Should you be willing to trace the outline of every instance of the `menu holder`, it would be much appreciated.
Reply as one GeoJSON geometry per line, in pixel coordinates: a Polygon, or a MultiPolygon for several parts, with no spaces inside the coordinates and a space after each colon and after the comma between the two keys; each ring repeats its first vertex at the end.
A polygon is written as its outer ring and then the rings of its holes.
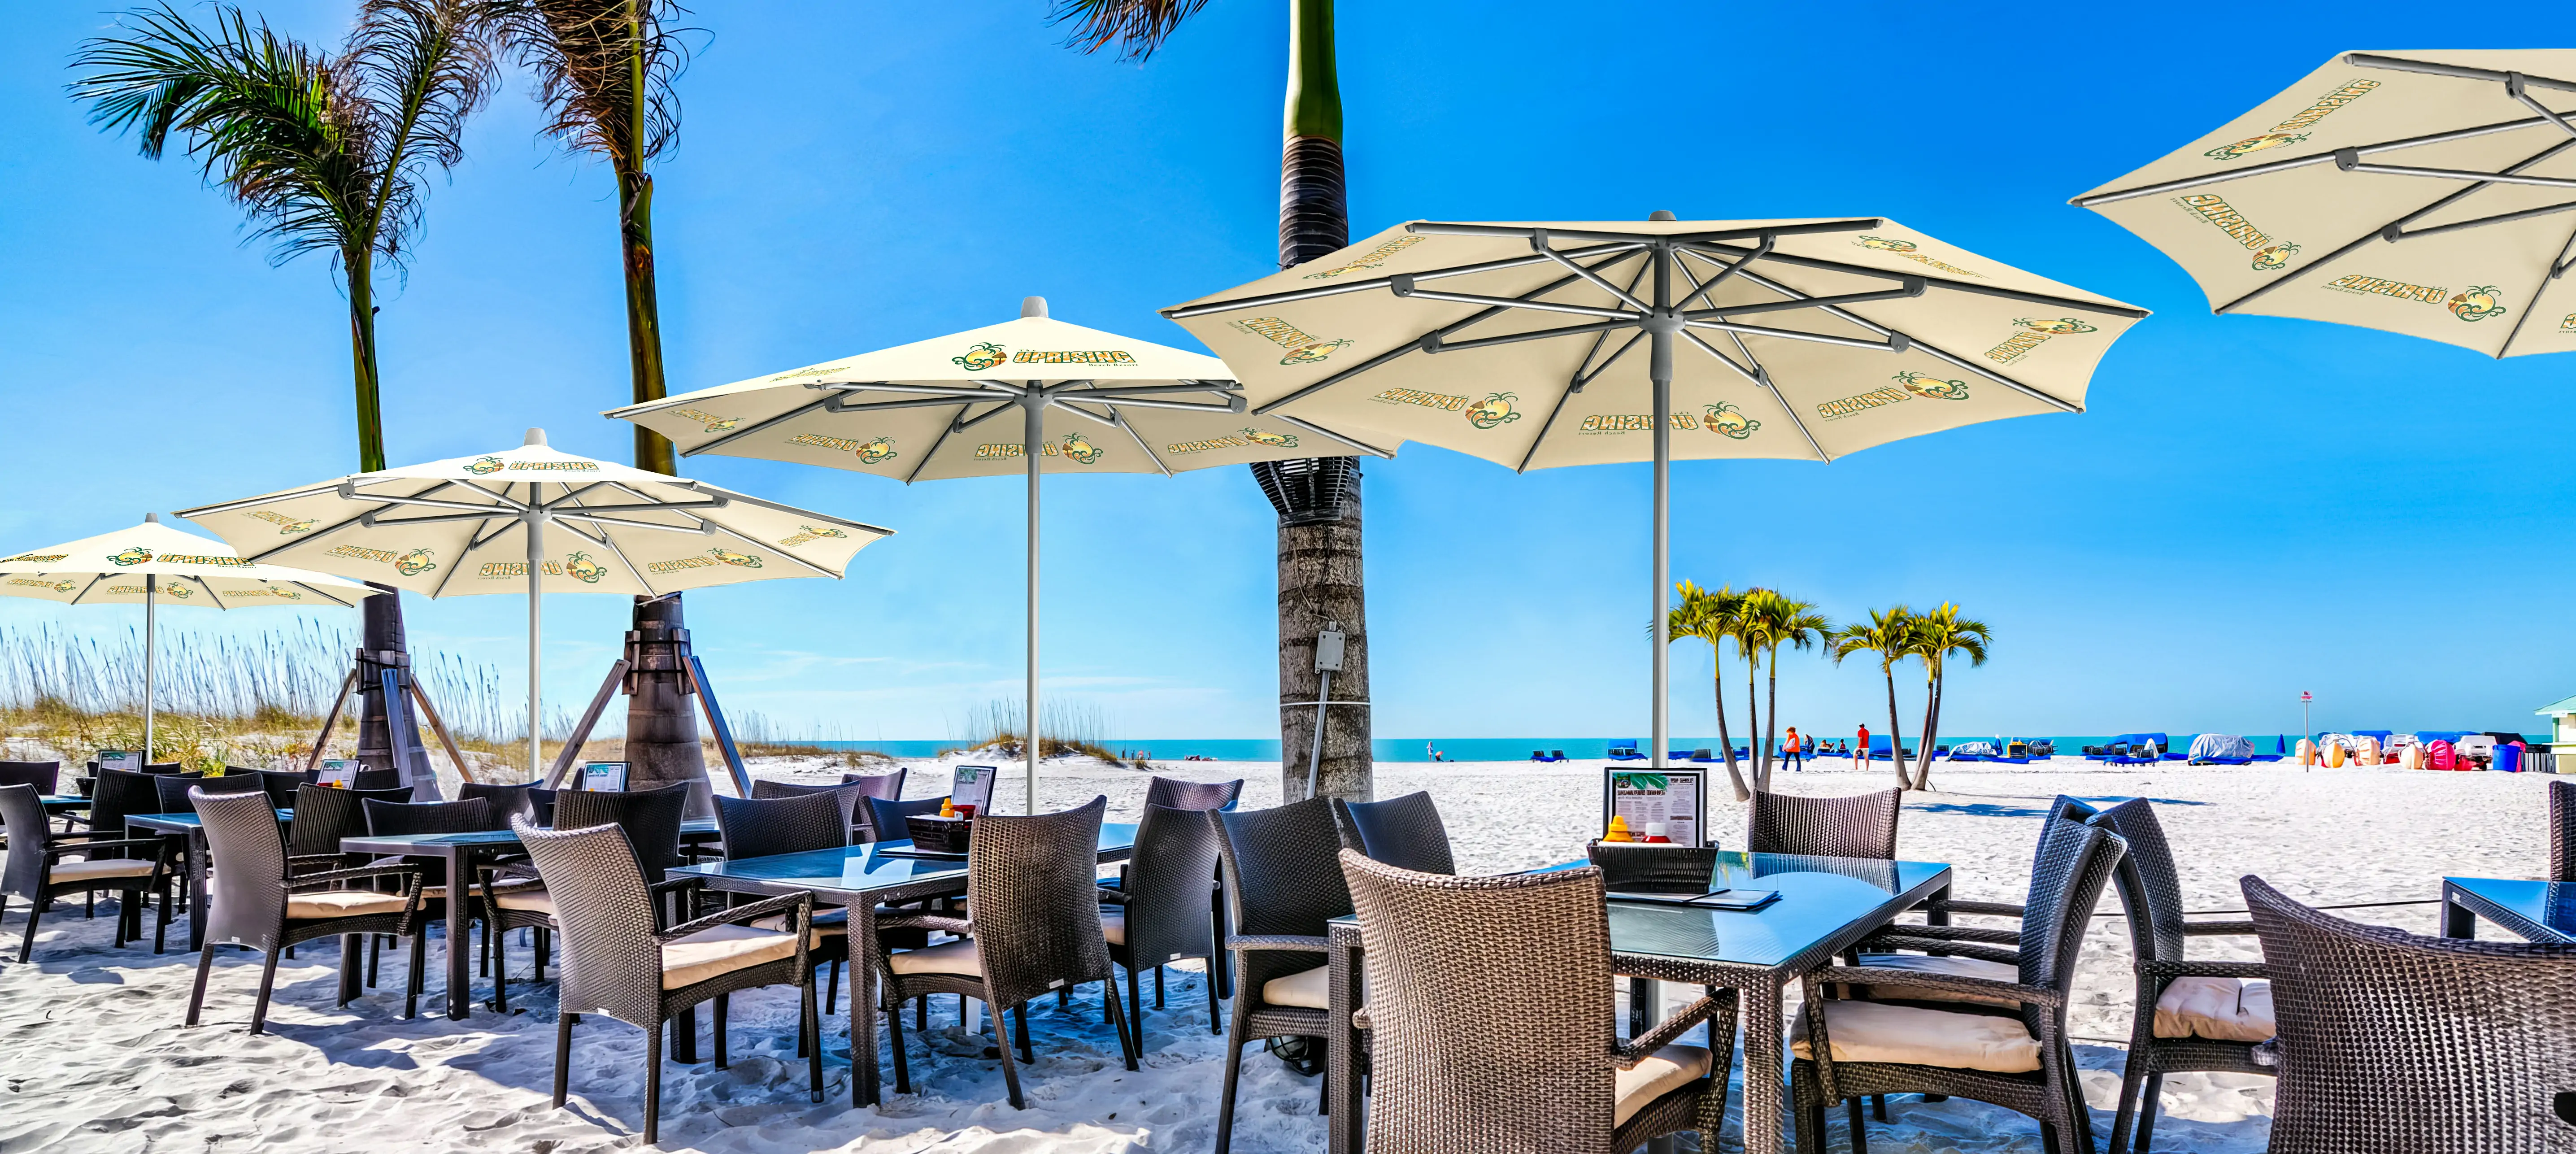
{"type": "Polygon", "coordinates": [[[129,772],[142,772],[146,769],[143,754],[135,751],[101,749],[96,752],[96,764],[99,769],[129,772]]]}
{"type": "Polygon", "coordinates": [[[997,773],[995,766],[961,765],[954,767],[950,797],[953,805],[962,809],[971,807],[969,812],[980,813],[988,811],[997,773]]]}
{"type": "Polygon", "coordinates": [[[623,792],[628,788],[629,762],[618,761],[614,762],[593,762],[585,764],[580,779],[580,789],[584,791],[623,792]]]}
{"type": "Polygon", "coordinates": [[[315,784],[327,787],[345,789],[352,786],[357,767],[354,763],[346,759],[326,759],[319,768],[315,784]]]}

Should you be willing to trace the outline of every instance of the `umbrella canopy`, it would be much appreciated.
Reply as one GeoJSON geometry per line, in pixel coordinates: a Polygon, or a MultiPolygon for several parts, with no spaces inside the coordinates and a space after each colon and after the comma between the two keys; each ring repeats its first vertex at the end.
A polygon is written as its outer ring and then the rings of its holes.
{"type": "Polygon", "coordinates": [[[2173,153],[2073,200],[2118,222],[2181,263],[2198,282],[2215,312],[2262,314],[2346,323],[2422,337],[2502,356],[2576,350],[2576,282],[2562,277],[2576,261],[2576,75],[2576,50],[2357,52],[2340,54],[2274,98],[2173,153]]]}
{"type": "Polygon", "coordinates": [[[1028,812],[1035,812],[1039,706],[1039,478],[1042,473],[1137,472],[1161,473],[1289,459],[1392,453],[1382,438],[1360,438],[1308,419],[1283,415],[1247,418],[1242,387],[1219,359],[1050,319],[1043,298],[1028,297],[1017,320],[609,411],[672,438],[682,456],[706,453],[820,465],[912,481],[1017,474],[1027,477],[1026,752],[1028,812]]]}
{"type": "Polygon", "coordinates": [[[852,554],[893,531],[768,501],[703,483],[562,453],[547,446],[543,431],[531,429],[520,448],[362,474],[180,512],[240,547],[251,561],[277,558],[438,597],[496,593],[529,594],[529,768],[538,768],[541,592],[611,593],[655,596],[708,586],[793,577],[841,577],[852,554]]]}
{"type": "Polygon", "coordinates": [[[0,594],[79,605],[136,604],[145,605],[145,758],[151,759],[154,738],[158,605],[165,604],[229,609],[268,606],[350,606],[378,591],[362,584],[309,571],[246,561],[230,545],[181,532],[159,522],[158,514],[150,514],[144,523],[106,534],[0,558],[0,594]]]}
{"type": "Polygon", "coordinates": [[[1453,448],[1518,470],[1615,462],[1654,461],[1653,756],[1660,765],[1667,747],[1668,468],[1670,460],[1778,457],[1824,461],[1887,441],[2010,416],[2081,411],[2090,374],[2110,343],[2146,311],[1983,258],[1882,218],[1682,221],[1662,212],[1647,222],[1404,223],[1323,258],[1163,312],[1214,348],[1242,378],[1254,417],[1290,415],[1453,448]]]}

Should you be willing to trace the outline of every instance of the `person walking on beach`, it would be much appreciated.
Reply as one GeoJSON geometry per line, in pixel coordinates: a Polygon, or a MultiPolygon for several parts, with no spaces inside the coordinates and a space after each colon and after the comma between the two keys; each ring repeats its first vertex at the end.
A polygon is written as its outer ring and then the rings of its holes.
{"type": "Polygon", "coordinates": [[[1801,740],[1796,728],[1792,726],[1787,729],[1783,750],[1784,764],[1794,771],[1802,771],[1801,740]]]}
{"type": "Polygon", "coordinates": [[[1869,731],[1865,723],[1858,726],[1858,736],[1854,748],[1855,765],[1868,760],[1870,756],[1869,731]]]}

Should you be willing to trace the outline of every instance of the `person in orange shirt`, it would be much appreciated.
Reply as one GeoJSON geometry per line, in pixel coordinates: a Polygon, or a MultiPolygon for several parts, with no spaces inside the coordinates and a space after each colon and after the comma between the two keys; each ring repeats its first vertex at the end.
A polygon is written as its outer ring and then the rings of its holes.
{"type": "Polygon", "coordinates": [[[1802,771],[1802,746],[1800,737],[1795,727],[1788,727],[1782,750],[1785,765],[1793,770],[1802,771]]]}

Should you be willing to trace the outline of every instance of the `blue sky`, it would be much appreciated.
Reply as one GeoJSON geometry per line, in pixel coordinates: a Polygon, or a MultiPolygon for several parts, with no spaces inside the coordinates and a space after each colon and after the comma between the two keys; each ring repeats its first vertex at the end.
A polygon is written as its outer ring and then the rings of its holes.
{"type": "MultiPolygon", "coordinates": [[[[2576,691],[2576,660],[2545,639],[2569,569],[2570,471],[2556,437],[2576,360],[2503,361],[2374,331],[2271,318],[2213,318],[2178,266],[2067,198],[2191,140],[2346,49],[2465,46],[2455,16],[2418,5],[2173,7],[1642,4],[1587,7],[1573,40],[1560,4],[1345,3],[1339,23],[1354,236],[1403,220],[1885,215],[1989,257],[2157,310],[2104,359],[2083,416],[2018,419],[1890,445],[1832,463],[1689,463],[1676,468],[1675,575],[1788,589],[1841,618],[1890,602],[1957,602],[1997,630],[1993,663],[1953,675],[1945,731],[2295,730],[2299,691],[2317,693],[2319,726],[2535,728],[2529,710],[2576,691]]],[[[661,295],[675,392],[1008,319],[1025,293],[1048,295],[1058,318],[1192,348],[1155,310],[1272,269],[1285,16],[1278,0],[1217,0],[1148,65],[1068,52],[1040,0],[964,5],[701,5],[707,36],[682,83],[682,143],[659,168],[661,295]]],[[[160,511],[308,482],[354,468],[344,307],[322,260],[275,266],[194,170],[93,130],[62,91],[69,54],[108,19],[88,3],[22,10],[0,58],[0,396],[10,415],[0,451],[0,550],[78,538],[160,511]]],[[[1622,735],[1645,729],[1646,467],[1511,472],[1413,445],[1367,472],[1369,592],[1379,737],[1622,735]]],[[[526,84],[514,81],[470,133],[471,160],[435,191],[408,280],[379,303],[390,455],[400,462],[491,450],[542,424],[570,452],[624,454],[629,427],[596,417],[629,389],[608,171],[539,138],[526,84]]],[[[728,458],[697,459],[693,476],[899,529],[838,582],[780,581],[691,595],[691,625],[729,703],[837,737],[943,738],[1018,685],[1021,497],[1015,479],[917,484],[728,458]]],[[[1048,691],[1097,709],[1120,737],[1275,737],[1273,517],[1246,474],[1233,470],[1047,483],[1048,691]]],[[[491,662],[518,685],[520,598],[408,599],[414,644],[491,662]]],[[[549,598],[548,696],[572,706],[594,687],[627,615],[622,598],[549,598]]],[[[1885,712],[1876,671],[1793,657],[1782,668],[1784,721],[1835,733],[1885,712]]],[[[280,0],[255,6],[296,35],[336,42],[351,4],[280,0]]],[[[0,601],[0,621],[123,630],[127,611],[0,601]]],[[[1704,647],[1676,656],[1676,730],[1710,730],[1704,647]]],[[[2484,7],[2480,28],[2554,27],[2557,8],[2484,7]]],[[[255,630],[275,616],[170,615],[173,628],[255,630]]]]}

